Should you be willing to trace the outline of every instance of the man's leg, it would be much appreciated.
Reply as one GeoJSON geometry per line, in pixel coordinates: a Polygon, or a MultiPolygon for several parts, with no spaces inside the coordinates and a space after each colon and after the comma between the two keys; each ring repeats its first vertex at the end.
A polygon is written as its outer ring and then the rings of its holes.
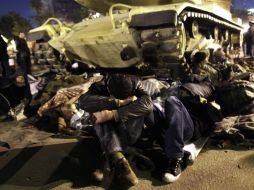
{"type": "Polygon", "coordinates": [[[181,167],[182,159],[184,155],[184,149],[183,151],[184,144],[192,138],[194,130],[194,126],[191,118],[188,112],[185,107],[182,103],[177,97],[171,96],[166,100],[165,105],[165,114],[168,127],[165,131],[164,141],[165,143],[165,151],[166,155],[169,159],[169,164],[166,172],[163,177],[164,181],[168,182],[172,182],[176,181],[179,177],[181,173],[181,167]]]}
{"type": "Polygon", "coordinates": [[[246,43],[246,54],[247,56],[251,56],[251,48],[252,44],[250,43],[246,43]]]}
{"type": "Polygon", "coordinates": [[[10,77],[11,73],[11,68],[10,68],[8,59],[3,59],[2,64],[3,75],[7,77],[10,77]]]}
{"type": "Polygon", "coordinates": [[[30,56],[28,53],[28,56],[27,54],[25,58],[26,68],[26,72],[27,74],[31,74],[31,65],[32,67],[31,63],[30,56]]]}
{"type": "Polygon", "coordinates": [[[113,154],[111,153],[122,151],[121,143],[114,129],[116,124],[112,122],[108,122],[103,124],[98,125],[94,125],[94,129],[100,141],[103,151],[108,155],[113,154]]]}
{"type": "Polygon", "coordinates": [[[166,155],[170,158],[182,158],[183,156],[183,149],[185,142],[189,141],[192,137],[193,136],[194,128],[193,122],[188,112],[185,107],[179,99],[173,96],[171,96],[166,100],[165,105],[165,113],[168,126],[165,133],[165,149],[166,155]]]}
{"type": "Polygon", "coordinates": [[[116,181],[117,182],[122,183],[126,183],[129,185],[135,185],[138,183],[138,179],[133,171],[130,166],[127,160],[122,153],[122,149],[121,142],[114,128],[119,126],[114,122],[108,122],[106,123],[94,126],[94,129],[100,141],[103,151],[105,151],[107,157],[111,166],[114,170],[116,181]]]}
{"type": "Polygon", "coordinates": [[[251,47],[251,57],[254,57],[254,44],[252,44],[251,47]]]}

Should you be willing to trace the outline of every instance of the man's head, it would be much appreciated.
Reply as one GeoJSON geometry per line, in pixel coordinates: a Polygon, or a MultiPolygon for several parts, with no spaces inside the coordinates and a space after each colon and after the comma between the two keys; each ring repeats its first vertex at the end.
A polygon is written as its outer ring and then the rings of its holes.
{"type": "Polygon", "coordinates": [[[131,76],[122,74],[115,74],[111,75],[108,81],[107,85],[110,95],[111,95],[118,99],[123,99],[121,100],[128,98],[126,97],[133,96],[134,94],[135,88],[134,84],[131,79],[131,76]]]}
{"type": "Polygon", "coordinates": [[[20,31],[19,36],[20,38],[24,39],[25,37],[25,33],[21,32],[20,31]]]}
{"type": "Polygon", "coordinates": [[[252,33],[254,30],[254,21],[249,21],[249,26],[252,33]]]}

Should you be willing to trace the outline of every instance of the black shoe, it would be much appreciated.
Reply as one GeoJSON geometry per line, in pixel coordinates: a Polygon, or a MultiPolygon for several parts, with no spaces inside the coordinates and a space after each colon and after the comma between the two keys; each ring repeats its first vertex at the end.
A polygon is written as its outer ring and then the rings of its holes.
{"type": "Polygon", "coordinates": [[[182,168],[183,169],[184,169],[188,166],[193,165],[194,161],[190,152],[188,151],[184,151],[184,155],[182,159],[182,166],[181,164],[182,168]]]}
{"type": "Polygon", "coordinates": [[[176,181],[177,181],[181,174],[182,168],[181,170],[182,159],[180,158],[176,159],[170,159],[168,165],[167,169],[166,170],[163,175],[163,178],[162,178],[164,182],[168,183],[172,183],[176,181]]]}

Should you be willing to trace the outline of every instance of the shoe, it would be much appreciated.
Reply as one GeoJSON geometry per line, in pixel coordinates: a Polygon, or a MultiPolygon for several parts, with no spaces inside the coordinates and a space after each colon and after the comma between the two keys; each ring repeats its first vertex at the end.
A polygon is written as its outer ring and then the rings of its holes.
{"type": "Polygon", "coordinates": [[[188,166],[189,166],[193,165],[194,161],[190,152],[189,151],[185,151],[184,149],[184,155],[182,159],[182,166],[181,164],[182,168],[183,169],[184,169],[188,166]]]}
{"type": "Polygon", "coordinates": [[[100,169],[96,169],[96,170],[92,172],[92,179],[97,182],[102,182],[104,177],[103,171],[100,169]]]}
{"type": "Polygon", "coordinates": [[[178,180],[181,174],[182,168],[181,170],[182,159],[180,158],[176,159],[170,159],[169,164],[168,162],[168,167],[164,174],[163,173],[163,178],[162,178],[164,182],[168,183],[172,183],[178,180]]]}
{"type": "Polygon", "coordinates": [[[115,182],[120,184],[123,185],[128,185],[133,186],[137,184],[138,184],[138,179],[135,174],[131,168],[130,164],[129,163],[125,157],[120,158],[122,159],[117,160],[114,164],[114,168],[113,168],[115,173],[114,174],[114,178],[115,182]]]}
{"type": "Polygon", "coordinates": [[[104,173],[106,166],[106,164],[105,155],[102,153],[99,158],[99,166],[98,164],[96,168],[92,173],[92,180],[99,183],[103,181],[104,177],[104,173]]]}

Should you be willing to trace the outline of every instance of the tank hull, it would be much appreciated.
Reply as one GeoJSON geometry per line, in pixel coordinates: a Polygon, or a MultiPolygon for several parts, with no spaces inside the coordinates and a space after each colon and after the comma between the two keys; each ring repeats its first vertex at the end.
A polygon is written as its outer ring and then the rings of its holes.
{"type": "Polygon", "coordinates": [[[114,10],[120,10],[126,8],[130,9],[124,13],[107,16],[91,20],[84,21],[73,26],[71,31],[63,37],[52,39],[49,43],[61,52],[64,48],[64,52],[72,60],[82,62],[93,68],[97,67],[108,68],[127,68],[131,66],[140,66],[147,63],[156,61],[156,64],[161,66],[171,64],[167,62],[178,62],[184,58],[186,52],[190,52],[205,49],[212,43],[224,44],[233,48],[240,46],[240,40],[241,26],[233,21],[229,12],[223,9],[216,4],[206,4],[206,7],[195,4],[185,3],[177,3],[168,5],[146,6],[131,7],[122,5],[116,6],[114,10]],[[194,21],[200,25],[200,30],[194,38],[189,25],[194,21]],[[220,32],[220,36],[214,37],[211,30],[219,26],[220,32]],[[231,33],[230,42],[221,34],[227,30],[231,33]],[[150,51],[157,57],[150,57],[153,61],[149,61],[149,55],[145,55],[150,51]],[[213,13],[217,10],[219,10],[217,14],[213,13]]]}

